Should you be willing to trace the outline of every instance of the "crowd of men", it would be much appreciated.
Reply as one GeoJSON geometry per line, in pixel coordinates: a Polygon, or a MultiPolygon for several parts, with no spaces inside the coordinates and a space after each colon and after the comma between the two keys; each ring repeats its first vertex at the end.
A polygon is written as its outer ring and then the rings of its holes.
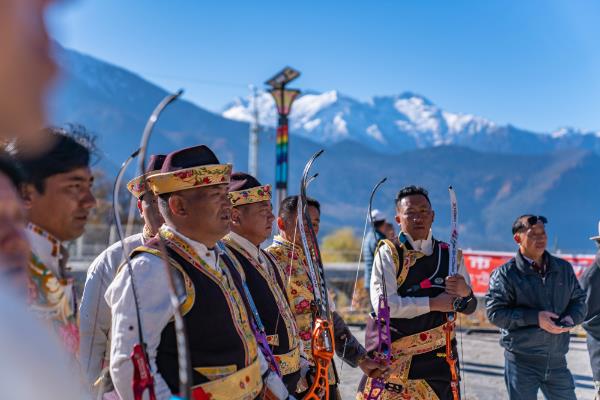
{"type": "MultiPolygon", "coordinates": [[[[208,146],[199,145],[149,157],[146,172],[127,183],[144,223],[143,230],[111,245],[96,258],[88,270],[83,296],[79,303],[68,268],[67,243],[82,235],[96,202],[90,165],[94,141],[85,135],[54,128],[44,129],[43,95],[54,73],[43,16],[48,0],[4,0],[0,5],[0,136],[5,151],[0,156],[0,315],[5,322],[0,330],[0,398],[112,399],[169,398],[189,395],[194,399],[266,399],[339,398],[339,378],[334,364],[322,373],[322,355],[315,350],[324,344],[315,335],[315,300],[323,285],[313,263],[316,243],[308,247],[299,222],[304,218],[316,237],[322,212],[319,201],[308,197],[304,214],[299,196],[289,196],[278,207],[278,216],[273,215],[271,187],[219,160],[208,146]],[[267,244],[275,222],[279,233],[267,244]]],[[[460,399],[457,343],[450,316],[473,313],[478,306],[459,250],[456,273],[451,273],[454,247],[431,236],[435,214],[427,190],[416,186],[401,187],[395,200],[397,236],[381,214],[374,213],[376,232],[365,242],[370,254],[365,278],[375,316],[367,325],[364,348],[332,305],[325,330],[332,332],[332,346],[344,362],[365,372],[357,387],[356,399],[460,399]],[[381,298],[388,309],[391,344],[385,362],[381,362],[381,298]]],[[[598,286],[600,259],[585,273],[580,287],[570,264],[546,251],[545,216],[519,215],[511,228],[518,250],[514,258],[493,272],[485,301],[488,319],[501,329],[500,344],[505,348],[505,382],[510,399],[535,399],[540,389],[548,399],[575,399],[574,382],[566,363],[571,328],[582,323],[587,332],[594,381],[600,381],[599,300],[593,289],[598,286]]]]}

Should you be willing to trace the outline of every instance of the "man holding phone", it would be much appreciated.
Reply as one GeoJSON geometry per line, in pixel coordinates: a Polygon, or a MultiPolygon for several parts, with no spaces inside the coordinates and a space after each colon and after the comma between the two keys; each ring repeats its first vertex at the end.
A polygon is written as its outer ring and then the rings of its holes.
{"type": "Polygon", "coordinates": [[[585,295],[578,282],[572,267],[568,262],[552,255],[546,250],[547,238],[545,227],[547,221],[546,217],[527,214],[516,218],[512,228],[513,237],[519,248],[516,256],[491,274],[489,288],[486,298],[487,315],[490,321],[501,329],[500,343],[505,349],[505,381],[510,399],[537,399],[537,393],[541,389],[545,397],[551,399],[576,399],[574,380],[567,366],[566,357],[569,347],[569,330],[582,322],[586,314],[585,295]]]}

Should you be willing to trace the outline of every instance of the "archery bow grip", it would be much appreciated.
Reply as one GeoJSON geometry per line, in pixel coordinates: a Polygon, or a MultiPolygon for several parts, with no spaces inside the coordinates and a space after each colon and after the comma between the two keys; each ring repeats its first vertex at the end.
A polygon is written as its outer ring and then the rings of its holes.
{"type": "Polygon", "coordinates": [[[134,368],[134,372],[132,384],[133,392],[135,400],[142,400],[144,392],[148,389],[149,395],[149,400],[156,400],[154,388],[154,379],[151,373],[146,355],[142,345],[138,343],[134,347],[130,357],[133,363],[134,368]]]}
{"type": "Polygon", "coordinates": [[[328,373],[329,367],[334,356],[333,328],[329,321],[321,318],[315,318],[315,326],[311,342],[313,359],[315,363],[316,373],[312,384],[308,392],[303,400],[320,400],[329,398],[329,377],[328,373]]]}

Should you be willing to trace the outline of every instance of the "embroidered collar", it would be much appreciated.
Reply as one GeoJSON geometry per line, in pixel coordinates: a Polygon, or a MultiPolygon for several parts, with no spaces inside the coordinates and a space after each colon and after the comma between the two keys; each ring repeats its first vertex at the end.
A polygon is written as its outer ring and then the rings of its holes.
{"type": "Polygon", "coordinates": [[[42,228],[31,222],[29,222],[26,229],[26,234],[31,247],[32,252],[35,257],[57,277],[60,279],[64,278],[64,271],[68,256],[67,250],[57,238],[42,228]]]}
{"type": "Polygon", "coordinates": [[[427,256],[433,254],[433,242],[432,231],[430,230],[428,235],[426,239],[419,240],[415,240],[407,233],[402,231],[399,236],[400,243],[405,243],[407,240],[413,250],[418,251],[422,253],[427,256]]]}
{"type": "Polygon", "coordinates": [[[257,261],[262,263],[260,247],[255,245],[244,237],[232,231],[226,236],[237,244],[257,261]]]}
{"type": "Polygon", "coordinates": [[[163,237],[165,232],[166,232],[174,235],[186,243],[191,247],[198,257],[199,257],[211,267],[220,272],[222,271],[219,265],[219,258],[221,254],[221,249],[217,246],[210,250],[207,246],[200,242],[193,240],[177,231],[175,228],[171,227],[164,223],[159,230],[159,232],[163,237]]]}
{"type": "Polygon", "coordinates": [[[295,244],[283,238],[284,237],[278,234],[274,236],[273,243],[276,244],[281,245],[289,249],[294,249],[295,252],[303,250],[300,244],[295,244]]]}

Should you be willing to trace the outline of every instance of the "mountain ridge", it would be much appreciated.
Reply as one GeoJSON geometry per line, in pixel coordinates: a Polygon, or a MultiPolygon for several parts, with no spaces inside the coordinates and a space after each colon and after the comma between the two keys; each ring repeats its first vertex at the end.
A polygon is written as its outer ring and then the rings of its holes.
{"type": "MultiPolygon", "coordinates": [[[[600,188],[593,184],[600,166],[600,157],[595,151],[585,148],[548,148],[533,154],[515,154],[501,151],[505,143],[500,142],[484,151],[473,146],[449,144],[418,148],[405,148],[395,153],[381,152],[347,137],[334,143],[323,144],[292,132],[290,143],[290,171],[289,194],[297,194],[302,169],[307,159],[317,150],[324,148],[325,152],[315,165],[315,172],[320,172],[319,178],[310,186],[309,195],[318,198],[323,205],[322,236],[341,226],[351,226],[359,236],[364,225],[368,199],[372,186],[385,175],[389,179],[377,195],[374,206],[384,210],[390,217],[394,212],[393,200],[400,186],[419,183],[429,189],[436,216],[433,234],[442,239],[448,238],[449,228],[449,209],[447,187],[451,184],[456,188],[459,204],[461,247],[494,250],[511,250],[515,248],[510,231],[512,220],[521,213],[530,212],[547,216],[551,244],[558,238],[559,248],[566,252],[592,251],[594,244],[586,239],[595,233],[600,215],[594,206],[600,202],[600,188]]],[[[122,68],[67,49],[59,49],[56,57],[65,75],[48,101],[52,124],[61,125],[68,123],[81,124],[98,134],[98,144],[104,160],[98,165],[112,178],[121,162],[136,149],[146,121],[154,107],[168,93],[164,89],[122,68]]],[[[203,143],[212,148],[222,162],[232,162],[235,170],[247,170],[249,124],[222,117],[183,99],[177,101],[166,109],[158,122],[150,144],[150,153],[168,152],[178,148],[203,143]]],[[[260,133],[259,160],[259,179],[264,183],[274,183],[275,133],[270,127],[260,133]]],[[[348,99],[347,107],[356,105],[348,99]]],[[[380,98],[376,102],[391,101],[380,98]]]]}

